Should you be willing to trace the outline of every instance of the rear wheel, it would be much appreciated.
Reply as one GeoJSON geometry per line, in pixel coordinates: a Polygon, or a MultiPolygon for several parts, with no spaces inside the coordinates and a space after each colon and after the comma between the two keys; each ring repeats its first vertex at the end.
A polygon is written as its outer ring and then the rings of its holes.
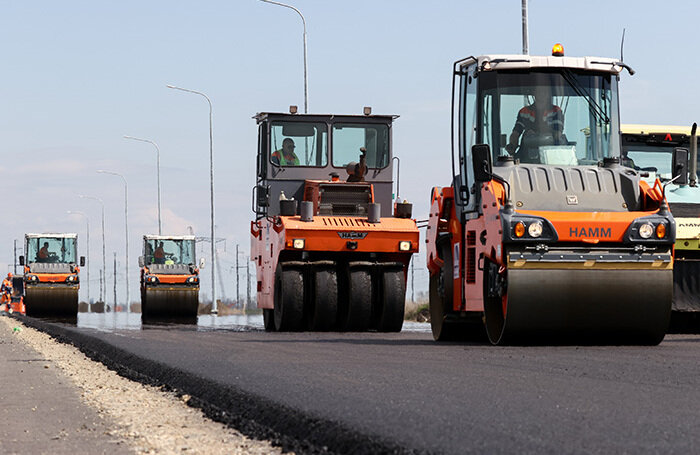
{"type": "Polygon", "coordinates": [[[302,271],[292,269],[284,270],[281,265],[278,265],[275,275],[274,312],[274,320],[276,331],[298,331],[302,330],[303,320],[304,286],[302,271]]]}
{"type": "Polygon", "coordinates": [[[458,325],[450,320],[452,315],[453,289],[452,269],[453,263],[451,245],[448,238],[444,238],[442,241],[438,241],[437,248],[439,256],[443,260],[443,265],[437,273],[430,276],[429,287],[429,306],[431,321],[431,328],[433,336],[436,341],[453,341],[459,338],[459,329],[458,325]]]}
{"type": "Polygon", "coordinates": [[[400,332],[403,324],[405,303],[405,288],[406,284],[403,269],[397,270],[383,270],[381,278],[381,288],[380,298],[377,302],[378,310],[376,327],[379,332],[400,332]]]}
{"type": "Polygon", "coordinates": [[[332,268],[320,269],[314,272],[314,291],[312,305],[309,312],[308,326],[311,331],[327,331],[332,329],[335,325],[338,307],[338,284],[336,271],[332,268]]]}
{"type": "Polygon", "coordinates": [[[263,315],[264,327],[266,331],[275,331],[274,309],[263,309],[263,315]]]}

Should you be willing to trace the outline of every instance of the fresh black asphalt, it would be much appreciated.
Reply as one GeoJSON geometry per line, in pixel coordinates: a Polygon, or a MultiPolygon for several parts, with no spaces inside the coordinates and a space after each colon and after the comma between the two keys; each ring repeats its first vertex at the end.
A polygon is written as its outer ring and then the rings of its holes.
{"type": "Polygon", "coordinates": [[[27,319],[27,323],[77,347],[133,380],[162,385],[192,396],[191,404],[201,407],[213,418],[229,423],[250,436],[272,440],[286,449],[302,453],[411,453],[697,453],[700,449],[700,335],[670,335],[657,347],[610,346],[496,347],[480,344],[437,344],[428,333],[405,332],[397,334],[364,333],[266,333],[261,331],[199,330],[192,326],[148,326],[141,330],[107,332],[27,319]]]}

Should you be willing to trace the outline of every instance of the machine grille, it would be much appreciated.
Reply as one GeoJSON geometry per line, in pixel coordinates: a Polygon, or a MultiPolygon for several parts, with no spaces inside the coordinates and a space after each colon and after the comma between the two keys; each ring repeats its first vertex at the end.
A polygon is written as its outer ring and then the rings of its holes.
{"type": "Polygon", "coordinates": [[[362,216],[367,214],[367,207],[369,202],[371,202],[371,193],[369,185],[351,185],[345,184],[341,185],[335,184],[330,185],[321,185],[320,191],[319,215],[362,216]]]}

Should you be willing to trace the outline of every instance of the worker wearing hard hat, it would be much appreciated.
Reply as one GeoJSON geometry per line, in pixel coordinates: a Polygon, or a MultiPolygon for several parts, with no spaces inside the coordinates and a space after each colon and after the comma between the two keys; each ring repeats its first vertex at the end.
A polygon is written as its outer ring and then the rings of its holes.
{"type": "Polygon", "coordinates": [[[282,145],[282,149],[278,150],[273,153],[271,157],[273,164],[281,166],[299,166],[300,162],[298,158],[294,152],[295,146],[294,141],[290,138],[284,138],[282,145]]]}
{"type": "Polygon", "coordinates": [[[164,251],[164,245],[162,241],[158,244],[158,245],[156,249],[154,251],[154,262],[157,264],[164,264],[165,262],[165,257],[166,253],[164,251]]]}

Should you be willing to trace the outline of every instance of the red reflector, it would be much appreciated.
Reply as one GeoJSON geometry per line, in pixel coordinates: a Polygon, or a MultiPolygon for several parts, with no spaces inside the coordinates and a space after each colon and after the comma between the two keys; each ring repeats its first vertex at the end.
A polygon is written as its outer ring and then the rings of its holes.
{"type": "Polygon", "coordinates": [[[667,133],[664,139],[666,141],[673,141],[672,135],[669,133],[667,133]]]}

